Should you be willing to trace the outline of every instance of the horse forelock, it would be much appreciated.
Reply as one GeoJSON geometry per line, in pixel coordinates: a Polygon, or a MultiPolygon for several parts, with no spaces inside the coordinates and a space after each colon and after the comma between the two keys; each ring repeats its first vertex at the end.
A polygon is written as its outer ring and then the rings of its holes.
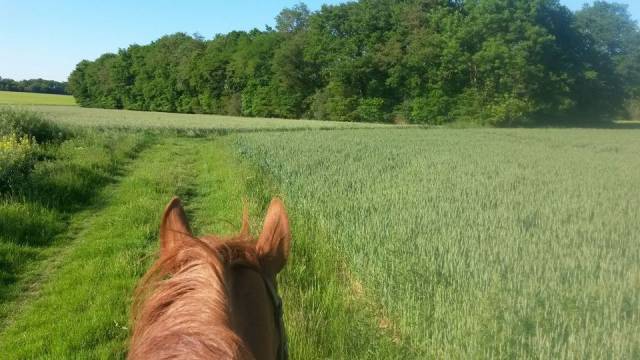
{"type": "Polygon", "coordinates": [[[250,359],[252,356],[241,340],[231,329],[228,282],[226,276],[228,268],[238,264],[259,270],[260,266],[252,239],[246,233],[235,237],[224,239],[214,237],[192,238],[188,245],[179,247],[160,257],[145,275],[136,291],[132,312],[134,325],[129,355],[129,359],[146,358],[189,358],[193,359],[218,358],[250,359]]]}

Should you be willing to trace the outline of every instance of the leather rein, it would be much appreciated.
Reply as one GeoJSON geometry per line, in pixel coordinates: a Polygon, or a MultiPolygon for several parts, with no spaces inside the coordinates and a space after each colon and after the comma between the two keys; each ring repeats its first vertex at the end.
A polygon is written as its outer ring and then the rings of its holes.
{"type": "Polygon", "coordinates": [[[283,316],[283,303],[281,298],[277,292],[275,284],[260,271],[252,266],[243,266],[258,273],[261,277],[264,283],[274,308],[274,315],[277,331],[280,339],[276,359],[279,360],[288,360],[288,341],[285,328],[283,316]]]}
{"type": "Polygon", "coordinates": [[[271,299],[274,307],[274,314],[276,321],[276,327],[279,334],[280,340],[276,359],[281,360],[288,360],[288,341],[285,328],[283,316],[283,303],[281,298],[278,294],[276,290],[275,285],[264,275],[260,273],[261,277],[262,277],[271,299]]]}

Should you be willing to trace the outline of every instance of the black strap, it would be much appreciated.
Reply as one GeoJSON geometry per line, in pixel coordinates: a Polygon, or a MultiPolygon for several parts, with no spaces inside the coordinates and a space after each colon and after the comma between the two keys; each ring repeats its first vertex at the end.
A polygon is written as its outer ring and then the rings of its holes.
{"type": "Polygon", "coordinates": [[[283,313],[283,305],[281,297],[278,294],[273,283],[263,275],[262,276],[265,284],[272,300],[274,306],[276,323],[277,329],[279,333],[280,339],[280,343],[278,349],[277,355],[277,359],[282,360],[288,360],[288,341],[284,324],[283,313]]]}

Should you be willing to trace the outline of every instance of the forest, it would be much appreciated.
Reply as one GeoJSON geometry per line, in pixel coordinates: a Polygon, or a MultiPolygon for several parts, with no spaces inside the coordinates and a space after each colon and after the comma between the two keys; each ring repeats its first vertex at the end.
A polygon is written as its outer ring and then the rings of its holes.
{"type": "Polygon", "coordinates": [[[0,77],[0,91],[29,92],[36,93],[59,94],[67,94],[67,83],[50,80],[38,79],[33,79],[17,81],[12,79],[0,77]]]}
{"type": "Polygon", "coordinates": [[[315,13],[302,3],[282,10],[277,16],[275,28],[235,31],[206,39],[198,34],[177,33],[165,36],[147,45],[132,45],[115,53],[107,53],[93,61],[81,61],[69,77],[69,89],[81,106],[117,109],[189,113],[207,113],[257,117],[302,118],[345,121],[433,124],[468,122],[484,125],[505,126],[540,123],[564,124],[579,121],[607,121],[631,116],[630,111],[640,95],[640,31],[625,5],[598,0],[574,13],[557,0],[361,0],[337,5],[325,5],[315,13]]]}

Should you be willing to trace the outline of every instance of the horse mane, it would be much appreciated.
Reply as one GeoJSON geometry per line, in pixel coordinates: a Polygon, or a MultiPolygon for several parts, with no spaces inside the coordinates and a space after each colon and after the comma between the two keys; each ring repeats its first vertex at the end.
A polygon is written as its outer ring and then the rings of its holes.
{"type": "Polygon", "coordinates": [[[132,309],[133,330],[129,355],[130,359],[152,358],[157,359],[173,359],[178,358],[201,359],[223,358],[236,359],[253,359],[253,356],[237,335],[231,330],[230,309],[228,302],[229,286],[225,271],[236,264],[260,270],[260,266],[253,239],[244,225],[241,234],[227,239],[212,237],[195,238],[185,234],[179,234],[185,239],[183,246],[177,246],[159,257],[142,279],[136,291],[132,309]]]}

